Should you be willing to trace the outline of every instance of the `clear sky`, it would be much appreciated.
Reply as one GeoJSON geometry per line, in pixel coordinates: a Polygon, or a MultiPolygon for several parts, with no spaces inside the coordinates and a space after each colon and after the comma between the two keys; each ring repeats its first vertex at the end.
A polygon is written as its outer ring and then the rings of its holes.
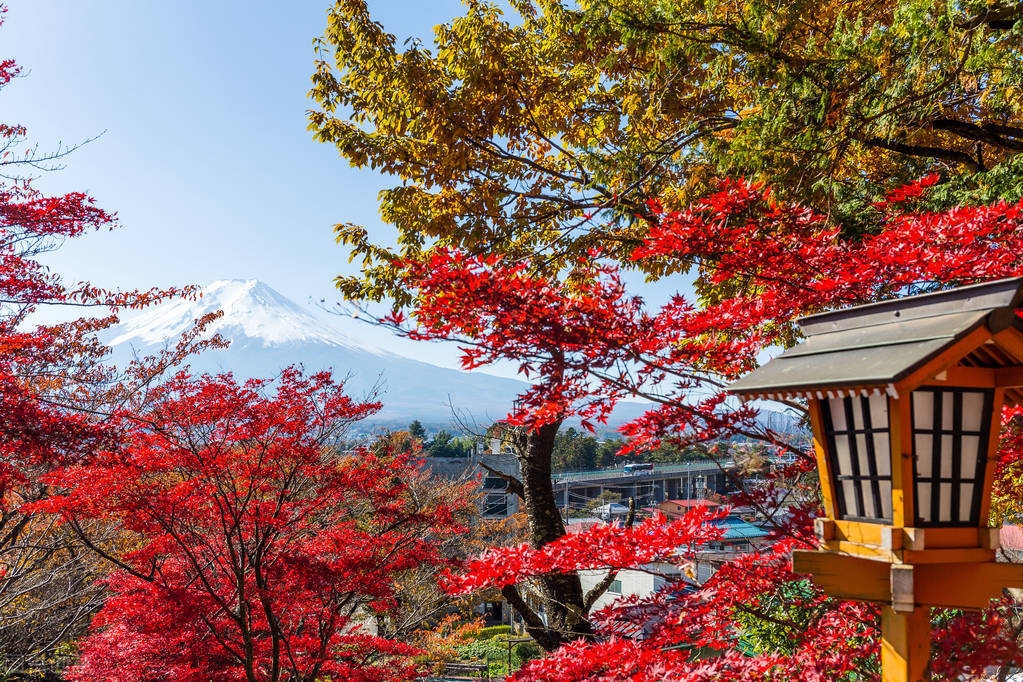
{"type": "MultiPolygon", "coordinates": [[[[313,60],[312,39],[323,31],[328,0],[232,0],[161,2],[154,0],[5,0],[9,10],[0,33],[1,57],[14,57],[26,74],[0,93],[4,122],[25,124],[42,150],[103,134],[68,158],[64,170],[41,177],[37,185],[49,192],[87,190],[103,208],[118,212],[121,229],[72,241],[47,261],[71,280],[85,279],[103,287],[140,288],[208,282],[226,278],[259,278],[297,302],[336,297],[331,281],[339,273],[353,271],[346,254],[333,240],[332,224],[348,221],[363,224],[385,239],[391,234],[377,216],[376,192],[388,182],[370,172],[351,169],[333,147],[314,142],[305,125],[313,60]]],[[[369,0],[375,18],[401,41],[412,35],[430,40],[433,26],[460,13],[458,0],[369,0]]],[[[455,355],[434,346],[393,346],[380,330],[359,329],[398,351],[450,365],[455,355]]]]}

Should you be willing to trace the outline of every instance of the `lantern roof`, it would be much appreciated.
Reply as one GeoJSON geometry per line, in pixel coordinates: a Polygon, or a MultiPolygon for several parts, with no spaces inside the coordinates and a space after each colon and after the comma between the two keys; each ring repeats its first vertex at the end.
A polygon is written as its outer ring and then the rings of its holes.
{"type": "MultiPolygon", "coordinates": [[[[1023,321],[1015,313],[1023,302],[1023,278],[1011,278],[847,308],[801,318],[797,321],[806,339],[729,386],[729,390],[745,398],[813,394],[835,389],[862,389],[886,387],[890,391],[897,384],[968,337],[980,344],[1010,327],[1023,331],[1023,321]],[[976,341],[978,328],[990,331],[984,340],[976,341]]],[[[1020,364],[1023,358],[994,363],[1001,366],[1020,364]]]]}

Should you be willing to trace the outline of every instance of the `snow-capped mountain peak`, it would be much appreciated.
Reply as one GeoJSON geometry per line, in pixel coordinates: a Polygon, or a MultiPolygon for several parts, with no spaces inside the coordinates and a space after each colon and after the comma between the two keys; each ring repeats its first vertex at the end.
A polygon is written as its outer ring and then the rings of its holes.
{"type": "Polygon", "coordinates": [[[363,323],[297,304],[259,280],[219,280],[204,288],[202,297],[194,301],[172,300],[135,314],[110,330],[107,342],[113,349],[112,359],[116,363],[127,360],[136,352],[145,355],[175,340],[201,316],[221,309],[225,313],[208,328],[231,342],[228,348],[209,350],[187,359],[192,374],[230,372],[241,378],[272,377],[284,367],[300,363],[306,371],[330,370],[354,397],[383,395],[385,407],[374,419],[407,424],[412,418],[446,422],[451,416],[451,404],[496,418],[503,416],[524,385],[517,381],[479,373],[471,374],[445,368],[386,351],[371,341],[363,323]]]}
{"type": "Polygon", "coordinates": [[[218,280],[204,287],[201,298],[194,301],[172,300],[145,311],[120,324],[109,345],[151,346],[173,340],[192,325],[194,320],[211,312],[222,310],[224,315],[210,326],[210,332],[219,333],[236,344],[253,344],[268,347],[299,343],[313,343],[385,354],[378,349],[362,345],[330,323],[319,318],[259,280],[218,280]]]}

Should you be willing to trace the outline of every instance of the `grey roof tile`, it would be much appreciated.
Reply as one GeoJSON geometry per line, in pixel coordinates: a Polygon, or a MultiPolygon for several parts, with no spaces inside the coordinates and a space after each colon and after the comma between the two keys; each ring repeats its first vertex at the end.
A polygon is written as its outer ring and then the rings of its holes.
{"type": "Polygon", "coordinates": [[[850,308],[804,318],[799,323],[807,336],[805,340],[729,386],[729,391],[740,394],[757,394],[799,391],[831,387],[874,386],[898,382],[948,347],[995,316],[1001,326],[1014,319],[1012,312],[1023,300],[1021,286],[1023,278],[1014,278],[939,292],[850,308]]]}

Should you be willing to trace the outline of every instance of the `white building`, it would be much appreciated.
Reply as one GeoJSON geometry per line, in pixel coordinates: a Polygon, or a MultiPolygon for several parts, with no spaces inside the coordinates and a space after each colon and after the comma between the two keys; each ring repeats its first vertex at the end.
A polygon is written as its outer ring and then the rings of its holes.
{"type": "MultiPolygon", "coordinates": [[[[613,604],[621,598],[630,596],[647,597],[659,591],[669,582],[679,585],[688,578],[678,565],[666,563],[655,563],[644,566],[641,570],[637,569],[620,570],[606,592],[595,603],[593,609],[595,611],[613,604]]],[[[579,573],[584,593],[596,585],[607,575],[607,571],[586,571],[579,573]]]]}

